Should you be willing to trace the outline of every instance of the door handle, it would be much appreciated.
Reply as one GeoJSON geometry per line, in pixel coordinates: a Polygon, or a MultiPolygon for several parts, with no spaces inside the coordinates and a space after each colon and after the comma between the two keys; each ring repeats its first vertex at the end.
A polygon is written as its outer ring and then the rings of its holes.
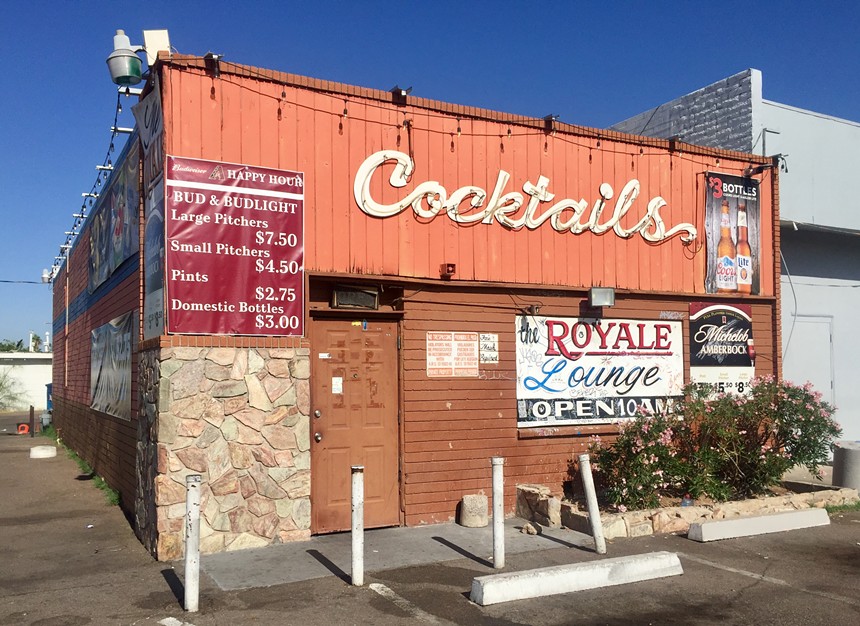
{"type": "Polygon", "coordinates": [[[318,443],[321,442],[322,438],[322,434],[319,432],[315,432],[313,438],[314,436],[314,441],[318,443]]]}

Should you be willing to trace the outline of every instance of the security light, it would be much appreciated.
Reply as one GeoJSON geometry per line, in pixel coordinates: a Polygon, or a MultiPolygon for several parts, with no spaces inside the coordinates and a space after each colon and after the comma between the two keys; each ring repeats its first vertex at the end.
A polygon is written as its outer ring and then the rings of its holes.
{"type": "Polygon", "coordinates": [[[122,86],[129,86],[138,84],[142,79],[142,63],[137,53],[145,49],[141,46],[132,46],[129,39],[122,30],[117,30],[114,39],[114,50],[108,57],[106,61],[108,65],[112,80],[116,84],[122,86]]]}

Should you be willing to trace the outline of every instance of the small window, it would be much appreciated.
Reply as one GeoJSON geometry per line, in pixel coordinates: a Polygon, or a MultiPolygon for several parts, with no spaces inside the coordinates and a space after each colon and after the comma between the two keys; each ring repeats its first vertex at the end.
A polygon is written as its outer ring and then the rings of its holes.
{"type": "Polygon", "coordinates": [[[331,304],[332,308],[349,309],[359,309],[378,310],[379,306],[379,292],[377,288],[371,288],[355,286],[336,286],[332,292],[332,300],[331,304]]]}

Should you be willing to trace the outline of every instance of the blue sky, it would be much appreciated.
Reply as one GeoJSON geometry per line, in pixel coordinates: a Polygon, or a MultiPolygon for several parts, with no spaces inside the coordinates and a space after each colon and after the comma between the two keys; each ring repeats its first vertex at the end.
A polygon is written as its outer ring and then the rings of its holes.
{"type": "MultiPolygon", "coordinates": [[[[142,30],[168,28],[174,49],[183,54],[219,53],[231,61],[380,89],[412,85],[414,95],[537,117],[556,113],[562,121],[601,128],[752,66],[763,71],[764,98],[860,122],[860,2],[580,2],[442,1],[430,2],[290,1],[198,2],[194,1],[82,2],[30,2],[5,5],[0,27],[0,210],[5,226],[0,232],[0,281],[40,280],[42,269],[50,267],[82,202],[81,193],[90,190],[108,147],[117,98],[105,64],[116,28],[125,29],[134,44],[142,43],[142,30]]],[[[52,317],[50,286],[0,282],[0,339],[26,340],[30,329],[44,336],[52,317]]],[[[129,99],[118,125],[133,126],[129,99]]]]}

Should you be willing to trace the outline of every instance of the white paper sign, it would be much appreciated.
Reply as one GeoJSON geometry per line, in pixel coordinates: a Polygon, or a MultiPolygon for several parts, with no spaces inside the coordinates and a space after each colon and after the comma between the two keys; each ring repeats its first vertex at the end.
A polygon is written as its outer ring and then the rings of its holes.
{"type": "Polygon", "coordinates": [[[498,346],[498,335],[481,333],[479,338],[480,346],[480,363],[499,363],[498,346]]]}
{"type": "Polygon", "coordinates": [[[426,359],[426,369],[428,377],[476,377],[480,374],[478,370],[479,358],[479,342],[478,333],[471,332],[429,331],[426,335],[427,354],[426,359]]]}
{"type": "Polygon", "coordinates": [[[332,385],[331,383],[332,394],[343,394],[343,377],[332,377],[332,385]]]}

